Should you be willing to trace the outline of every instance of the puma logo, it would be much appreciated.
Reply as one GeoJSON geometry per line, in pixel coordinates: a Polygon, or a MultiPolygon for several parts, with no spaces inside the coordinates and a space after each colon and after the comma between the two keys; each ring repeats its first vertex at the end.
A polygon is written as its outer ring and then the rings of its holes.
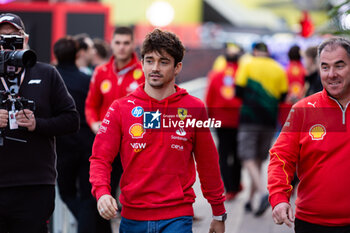
{"type": "Polygon", "coordinates": [[[129,100],[126,102],[131,103],[133,103],[135,106],[135,100],[129,100]]]}
{"type": "Polygon", "coordinates": [[[313,106],[315,109],[315,106],[316,102],[313,103],[309,102],[306,104],[313,106]]]}

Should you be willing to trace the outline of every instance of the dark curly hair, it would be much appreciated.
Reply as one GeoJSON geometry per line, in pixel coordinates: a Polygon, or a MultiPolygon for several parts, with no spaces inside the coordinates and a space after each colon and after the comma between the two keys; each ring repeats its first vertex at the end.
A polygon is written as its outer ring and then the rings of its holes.
{"type": "Polygon", "coordinates": [[[141,51],[141,56],[143,60],[146,53],[148,53],[156,51],[157,52],[161,55],[164,51],[166,52],[174,58],[175,62],[174,66],[175,66],[180,62],[181,62],[184,56],[185,50],[185,49],[182,43],[178,37],[173,33],[167,31],[163,31],[159,29],[154,29],[153,31],[147,34],[142,46],[141,51]]]}

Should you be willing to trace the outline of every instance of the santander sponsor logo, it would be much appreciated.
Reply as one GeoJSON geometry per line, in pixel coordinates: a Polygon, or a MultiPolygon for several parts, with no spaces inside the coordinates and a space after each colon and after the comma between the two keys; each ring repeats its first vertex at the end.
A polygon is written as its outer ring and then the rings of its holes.
{"type": "Polygon", "coordinates": [[[180,127],[177,131],[176,129],[176,134],[180,136],[185,136],[186,135],[186,131],[182,128],[180,127]]]}

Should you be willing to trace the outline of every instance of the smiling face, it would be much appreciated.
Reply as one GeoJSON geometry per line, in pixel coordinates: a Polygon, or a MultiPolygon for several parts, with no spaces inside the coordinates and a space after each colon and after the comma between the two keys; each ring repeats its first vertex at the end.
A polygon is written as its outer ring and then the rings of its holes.
{"type": "Polygon", "coordinates": [[[329,46],[329,45],[324,48],[320,54],[320,71],[321,81],[323,86],[327,91],[330,95],[336,99],[344,106],[350,101],[350,59],[346,51],[343,47],[339,46],[329,46]]]}

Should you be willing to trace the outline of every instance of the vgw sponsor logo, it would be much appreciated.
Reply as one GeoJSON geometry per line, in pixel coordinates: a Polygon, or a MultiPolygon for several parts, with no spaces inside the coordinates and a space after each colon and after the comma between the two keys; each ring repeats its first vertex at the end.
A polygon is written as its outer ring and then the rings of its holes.
{"type": "Polygon", "coordinates": [[[145,150],[146,144],[147,143],[130,143],[131,146],[134,150],[134,152],[139,152],[143,150],[144,148],[145,150]]]}

